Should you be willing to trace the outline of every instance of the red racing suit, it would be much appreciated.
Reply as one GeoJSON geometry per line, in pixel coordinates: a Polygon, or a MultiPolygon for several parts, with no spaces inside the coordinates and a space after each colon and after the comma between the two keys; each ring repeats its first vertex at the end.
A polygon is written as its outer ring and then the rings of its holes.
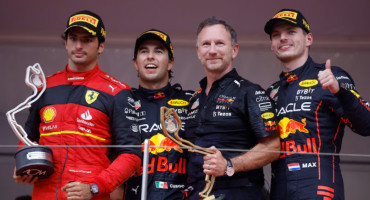
{"type": "Polygon", "coordinates": [[[92,70],[81,72],[70,71],[67,65],[65,69],[47,78],[47,88],[41,98],[35,102],[30,109],[30,114],[26,123],[25,129],[30,139],[37,142],[41,145],[63,145],[63,147],[51,147],[53,154],[54,173],[48,178],[38,180],[34,186],[32,199],[55,199],[57,194],[59,200],[66,199],[65,192],[60,188],[72,181],[92,184],[97,183],[101,192],[92,199],[110,199],[109,194],[126,179],[130,177],[140,166],[140,148],[132,148],[120,147],[114,149],[118,156],[112,164],[109,158],[111,150],[105,146],[99,147],[84,147],[84,145],[140,145],[140,138],[131,125],[136,122],[136,116],[132,115],[129,111],[134,109],[132,92],[129,86],[102,72],[97,64],[92,70]]]}
{"type": "Polygon", "coordinates": [[[339,67],[332,67],[331,70],[338,81],[341,89],[338,93],[334,95],[328,90],[324,90],[317,79],[319,71],[325,70],[325,64],[317,64],[309,57],[305,64],[295,70],[280,75],[280,80],[271,86],[267,91],[271,98],[276,102],[277,114],[279,120],[278,124],[280,132],[282,154],[279,159],[272,164],[272,177],[271,200],[296,200],[300,199],[309,200],[329,200],[333,199],[340,200],[344,200],[344,187],[339,164],[340,160],[339,156],[333,155],[340,152],[345,125],[349,126],[353,131],[361,135],[366,136],[370,136],[370,110],[369,103],[362,99],[356,90],[354,83],[349,74],[339,67]]]}
{"type": "MultiPolygon", "coordinates": [[[[179,132],[179,137],[184,137],[184,130],[185,120],[188,113],[187,106],[193,91],[188,91],[182,90],[180,85],[176,84],[172,86],[169,84],[163,88],[156,90],[151,90],[141,87],[132,90],[136,99],[138,124],[138,129],[141,135],[142,141],[149,138],[149,145],[154,146],[162,146],[160,147],[149,147],[148,177],[147,196],[147,200],[178,200],[183,199],[184,195],[183,191],[187,183],[187,150],[179,148],[179,146],[170,139],[165,136],[162,130],[160,119],[160,108],[164,106],[175,109],[182,121],[183,125],[179,132]]],[[[143,170],[142,167],[125,183],[125,200],[141,200],[142,180],[143,170]]]]}

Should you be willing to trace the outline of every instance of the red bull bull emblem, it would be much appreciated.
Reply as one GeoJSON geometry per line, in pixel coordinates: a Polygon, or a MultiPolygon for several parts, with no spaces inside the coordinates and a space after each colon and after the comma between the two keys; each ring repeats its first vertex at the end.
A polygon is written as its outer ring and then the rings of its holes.
{"type": "Polygon", "coordinates": [[[165,93],[163,92],[158,92],[154,94],[154,99],[164,98],[165,97],[165,93]]]}
{"type": "MultiPolygon", "coordinates": [[[[155,155],[156,155],[165,151],[171,151],[172,149],[181,153],[183,153],[183,149],[181,149],[179,145],[174,142],[170,139],[166,137],[162,134],[158,133],[157,135],[152,136],[149,140],[149,152],[155,155]]],[[[142,151],[144,151],[144,147],[142,147],[142,151]]],[[[144,143],[141,144],[144,145],[144,143]]]]}
{"type": "Polygon", "coordinates": [[[264,122],[266,132],[267,131],[272,131],[277,130],[276,123],[277,122],[273,121],[269,120],[270,121],[264,122]]]}
{"type": "Polygon", "coordinates": [[[308,133],[309,131],[305,128],[306,124],[306,118],[302,119],[301,122],[295,121],[295,120],[285,117],[281,120],[280,120],[278,124],[280,133],[280,138],[283,139],[287,138],[290,134],[295,134],[297,130],[304,133],[308,133]]]}
{"type": "Polygon", "coordinates": [[[287,81],[287,82],[291,82],[299,79],[298,78],[295,74],[294,74],[292,74],[288,76],[287,81]]]}

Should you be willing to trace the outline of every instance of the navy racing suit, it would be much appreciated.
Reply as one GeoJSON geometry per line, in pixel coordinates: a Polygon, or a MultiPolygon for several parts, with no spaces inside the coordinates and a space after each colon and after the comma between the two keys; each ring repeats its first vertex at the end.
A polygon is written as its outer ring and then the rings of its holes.
{"type": "MultiPolygon", "coordinates": [[[[182,90],[180,85],[176,84],[172,86],[169,83],[167,86],[158,90],[150,90],[140,87],[137,89],[133,89],[136,100],[135,104],[138,121],[138,129],[141,135],[142,141],[149,139],[150,146],[162,146],[160,147],[149,147],[148,179],[147,196],[148,200],[156,200],[160,199],[173,200],[178,200],[184,197],[183,191],[187,183],[187,173],[186,168],[187,162],[187,151],[181,148],[175,143],[164,135],[160,123],[160,108],[164,106],[175,109],[183,123],[186,124],[185,117],[188,113],[187,106],[193,91],[186,91],[182,90]]],[[[142,166],[125,184],[125,199],[130,200],[141,199],[141,185],[143,169],[142,166]]],[[[179,137],[184,137],[184,127],[179,132],[179,137]]]]}
{"type": "Polygon", "coordinates": [[[295,200],[299,199],[312,200],[316,199],[325,200],[329,200],[333,199],[340,200],[344,199],[344,188],[339,164],[340,160],[339,156],[332,155],[340,152],[345,125],[347,125],[355,132],[361,135],[366,136],[370,135],[370,110],[369,103],[362,99],[356,90],[354,83],[349,74],[339,67],[331,67],[332,71],[339,83],[341,89],[338,93],[334,95],[328,90],[324,90],[317,79],[319,71],[325,70],[325,64],[317,64],[309,57],[304,65],[290,72],[280,74],[280,80],[272,85],[267,91],[271,98],[276,102],[277,114],[279,121],[278,125],[280,130],[281,148],[282,153],[279,160],[275,161],[272,165],[272,177],[271,200],[295,200]],[[329,153],[330,155],[322,155],[319,153],[329,153]]]}

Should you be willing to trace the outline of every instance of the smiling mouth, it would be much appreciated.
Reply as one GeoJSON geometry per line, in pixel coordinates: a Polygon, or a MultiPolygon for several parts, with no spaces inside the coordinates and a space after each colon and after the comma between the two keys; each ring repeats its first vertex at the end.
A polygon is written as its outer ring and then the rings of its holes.
{"type": "Polygon", "coordinates": [[[158,67],[152,64],[149,64],[145,66],[145,69],[155,69],[158,67]]]}
{"type": "Polygon", "coordinates": [[[281,50],[285,50],[289,49],[292,45],[291,45],[285,44],[287,45],[283,45],[278,48],[281,50]]]}

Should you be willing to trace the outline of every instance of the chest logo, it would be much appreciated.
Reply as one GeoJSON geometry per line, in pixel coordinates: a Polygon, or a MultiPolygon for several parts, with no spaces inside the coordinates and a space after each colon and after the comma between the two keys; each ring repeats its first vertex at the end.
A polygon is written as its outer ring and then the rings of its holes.
{"type": "Polygon", "coordinates": [[[48,107],[44,110],[43,114],[43,118],[45,123],[48,123],[53,122],[54,118],[55,118],[56,114],[57,113],[55,108],[53,107],[48,107]]]}
{"type": "Polygon", "coordinates": [[[172,99],[168,101],[168,104],[174,106],[187,106],[189,103],[187,101],[179,99],[172,99]]]}
{"type": "Polygon", "coordinates": [[[86,102],[89,104],[90,104],[96,101],[99,95],[99,93],[95,91],[91,90],[87,90],[85,97],[86,102]]]}
{"type": "Polygon", "coordinates": [[[285,117],[281,120],[280,120],[278,124],[280,133],[280,138],[283,139],[287,138],[290,134],[295,134],[296,132],[297,131],[305,133],[309,133],[309,131],[305,128],[306,126],[306,118],[304,118],[299,122],[292,119],[290,119],[286,117],[285,117]]]}
{"type": "Polygon", "coordinates": [[[318,81],[314,79],[308,79],[303,81],[302,81],[298,84],[302,87],[310,87],[314,86],[318,84],[318,81]]]}
{"type": "Polygon", "coordinates": [[[274,113],[270,112],[265,112],[267,113],[264,113],[260,116],[264,119],[270,119],[274,117],[274,113]]]}

